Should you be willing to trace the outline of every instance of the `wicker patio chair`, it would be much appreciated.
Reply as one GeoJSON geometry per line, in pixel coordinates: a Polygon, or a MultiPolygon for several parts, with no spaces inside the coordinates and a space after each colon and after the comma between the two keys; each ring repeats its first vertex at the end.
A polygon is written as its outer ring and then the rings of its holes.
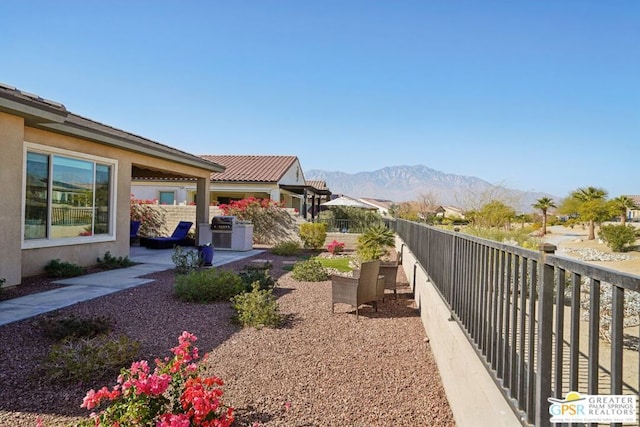
{"type": "Polygon", "coordinates": [[[333,274],[331,277],[332,283],[332,313],[334,313],[334,307],[335,303],[344,303],[355,307],[357,320],[359,315],[358,307],[363,304],[371,304],[377,312],[377,301],[380,297],[381,290],[384,293],[384,279],[379,274],[380,261],[362,262],[358,277],[348,277],[333,274]]]}

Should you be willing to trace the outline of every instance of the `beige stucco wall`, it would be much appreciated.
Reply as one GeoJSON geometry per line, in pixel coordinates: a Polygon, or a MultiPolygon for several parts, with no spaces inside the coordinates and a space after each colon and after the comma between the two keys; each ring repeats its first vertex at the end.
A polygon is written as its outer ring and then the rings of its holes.
{"type": "Polygon", "coordinates": [[[6,279],[6,285],[14,285],[21,282],[21,223],[15,219],[21,218],[22,185],[15,185],[22,182],[22,169],[24,129],[23,119],[9,114],[0,113],[0,148],[2,152],[2,167],[0,167],[0,180],[2,199],[0,206],[0,236],[2,236],[2,244],[0,244],[0,278],[6,279]]]}
{"type": "Polygon", "coordinates": [[[422,267],[417,264],[415,256],[402,245],[402,241],[397,237],[396,248],[399,252],[402,248],[402,266],[414,293],[424,327],[430,342],[430,347],[436,361],[439,373],[457,425],[462,426],[474,426],[509,427],[522,425],[497,387],[456,321],[450,321],[450,313],[422,267]]]}
{"type": "MultiPolygon", "coordinates": [[[[210,171],[166,160],[124,150],[120,148],[48,131],[24,126],[22,118],[10,114],[0,113],[0,145],[3,155],[3,166],[0,170],[0,182],[2,186],[3,203],[0,204],[0,232],[3,238],[3,243],[0,247],[0,278],[5,278],[7,286],[19,284],[22,277],[27,277],[43,273],[44,266],[53,259],[57,258],[84,266],[95,265],[97,257],[102,257],[108,251],[115,256],[129,256],[129,214],[132,164],[201,179],[203,183],[208,183],[210,171]],[[104,242],[96,242],[78,243],[36,248],[22,248],[22,204],[24,153],[25,142],[37,144],[117,160],[115,195],[116,216],[114,239],[104,242]]],[[[209,211],[202,209],[201,217],[209,211]]]]}

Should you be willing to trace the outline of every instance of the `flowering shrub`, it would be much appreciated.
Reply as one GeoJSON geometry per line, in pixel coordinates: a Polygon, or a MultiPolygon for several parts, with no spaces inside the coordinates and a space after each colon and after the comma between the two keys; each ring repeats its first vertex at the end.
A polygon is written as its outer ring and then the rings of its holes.
{"type": "Polygon", "coordinates": [[[162,235],[165,233],[165,224],[166,222],[164,212],[156,207],[157,203],[157,200],[150,200],[134,199],[132,194],[130,200],[130,221],[140,221],[140,228],[138,234],[142,237],[154,237],[162,235]]]}
{"type": "Polygon", "coordinates": [[[333,255],[339,255],[344,249],[345,243],[339,242],[337,240],[333,240],[327,247],[327,250],[333,255]]]}
{"type": "Polygon", "coordinates": [[[222,204],[218,207],[223,211],[224,215],[235,216],[240,220],[252,221],[253,227],[253,231],[254,241],[258,243],[268,243],[270,234],[276,227],[277,221],[289,215],[282,209],[283,203],[278,203],[270,199],[260,199],[251,197],[237,201],[232,201],[228,204],[222,204]]]}
{"type": "Polygon", "coordinates": [[[106,402],[108,406],[100,412],[91,414],[90,419],[81,425],[88,426],[143,426],[154,425],[160,427],[214,426],[219,427],[229,426],[234,422],[233,408],[224,406],[221,399],[223,381],[216,377],[201,378],[198,374],[198,368],[195,362],[199,357],[197,348],[193,344],[198,338],[186,331],[178,338],[179,345],[171,349],[174,356],[163,361],[156,359],[156,366],[152,374],[147,361],[134,362],[129,369],[123,369],[117,380],[117,384],[110,390],[106,387],[96,391],[92,389],[87,394],[81,406],[91,411],[106,402]]]}

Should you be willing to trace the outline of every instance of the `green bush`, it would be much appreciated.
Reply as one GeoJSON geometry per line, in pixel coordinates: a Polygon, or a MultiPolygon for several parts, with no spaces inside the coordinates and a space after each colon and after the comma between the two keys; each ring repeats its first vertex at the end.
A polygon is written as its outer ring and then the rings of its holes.
{"type": "Polygon", "coordinates": [[[242,280],[246,287],[246,291],[251,291],[253,283],[258,283],[260,289],[272,289],[275,285],[275,280],[269,274],[268,269],[258,268],[245,268],[246,269],[241,270],[238,274],[242,280]]]}
{"type": "Polygon", "coordinates": [[[624,252],[629,250],[634,244],[638,236],[637,235],[638,231],[632,225],[601,225],[598,237],[602,239],[613,252],[624,252]]]}
{"type": "Polygon", "coordinates": [[[120,368],[129,364],[138,357],[140,349],[140,343],[123,335],[117,338],[102,335],[94,338],[84,338],[76,340],[67,339],[58,344],[53,345],[43,362],[42,367],[45,376],[50,380],[70,383],[85,382],[103,378],[119,372],[120,368]]]}
{"type": "Polygon", "coordinates": [[[323,281],[328,279],[328,274],[326,270],[323,266],[318,260],[314,259],[309,259],[311,260],[301,261],[296,263],[293,268],[292,275],[295,280],[304,281],[316,282],[323,281]]]}
{"type": "Polygon", "coordinates": [[[4,290],[5,289],[1,286],[6,282],[6,279],[4,278],[0,278],[0,297],[2,297],[4,290]]]}
{"type": "Polygon", "coordinates": [[[273,254],[281,256],[292,256],[297,255],[300,251],[300,244],[295,241],[284,241],[275,245],[271,250],[273,254]]]}
{"type": "Polygon", "coordinates": [[[175,246],[172,255],[172,260],[176,267],[175,266],[177,274],[187,274],[193,270],[198,268],[203,265],[203,261],[198,252],[194,250],[185,251],[183,247],[179,246],[175,246]]]}
{"type": "Polygon", "coordinates": [[[260,289],[260,284],[256,281],[252,286],[252,290],[238,295],[231,299],[236,313],[234,320],[244,326],[249,326],[259,329],[263,327],[276,327],[280,325],[282,321],[282,317],[279,313],[279,307],[271,289],[260,289]]]}
{"type": "Polygon", "coordinates": [[[54,259],[49,262],[45,267],[45,271],[49,277],[58,278],[79,276],[85,274],[85,268],[75,264],[58,259],[54,259]]]}
{"type": "Polygon", "coordinates": [[[246,288],[244,283],[238,275],[229,270],[209,269],[207,270],[194,270],[187,274],[176,276],[174,291],[176,297],[183,301],[201,303],[205,303],[224,300],[228,300],[239,293],[244,292],[246,288]]]}
{"type": "Polygon", "coordinates": [[[309,248],[317,250],[323,247],[326,239],[326,224],[322,223],[302,223],[300,227],[299,233],[302,240],[305,248],[309,248]]]}
{"type": "Polygon", "coordinates": [[[393,246],[395,241],[395,236],[394,232],[383,225],[378,225],[367,228],[358,238],[356,252],[358,259],[362,261],[375,260],[380,259],[389,253],[389,248],[393,246]]]}
{"type": "Polygon", "coordinates": [[[110,251],[107,251],[102,259],[97,257],[97,260],[99,267],[108,270],[128,267],[136,264],[128,258],[128,256],[123,257],[121,256],[117,258],[111,255],[110,251]]]}
{"type": "Polygon", "coordinates": [[[92,338],[110,332],[112,327],[112,323],[110,319],[106,317],[84,318],[79,318],[72,314],[71,316],[63,318],[46,318],[38,322],[38,325],[43,331],[46,336],[57,341],[61,341],[67,339],[92,338]]]}

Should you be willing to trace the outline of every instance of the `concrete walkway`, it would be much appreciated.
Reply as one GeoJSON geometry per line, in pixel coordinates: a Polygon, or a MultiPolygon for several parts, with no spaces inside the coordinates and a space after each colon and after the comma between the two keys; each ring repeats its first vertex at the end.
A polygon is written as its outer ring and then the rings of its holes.
{"type": "MultiPolygon", "coordinates": [[[[131,247],[129,259],[139,264],[127,268],[117,269],[60,280],[53,282],[66,286],[48,291],[0,302],[0,326],[32,317],[44,313],[72,305],[79,302],[88,300],[147,283],[152,282],[152,279],[146,279],[141,277],[152,273],[174,268],[176,264],[170,259],[174,249],[156,250],[136,246],[131,247]]],[[[248,251],[215,251],[213,259],[213,266],[219,266],[253,256],[265,250],[254,250],[248,251]]]]}

